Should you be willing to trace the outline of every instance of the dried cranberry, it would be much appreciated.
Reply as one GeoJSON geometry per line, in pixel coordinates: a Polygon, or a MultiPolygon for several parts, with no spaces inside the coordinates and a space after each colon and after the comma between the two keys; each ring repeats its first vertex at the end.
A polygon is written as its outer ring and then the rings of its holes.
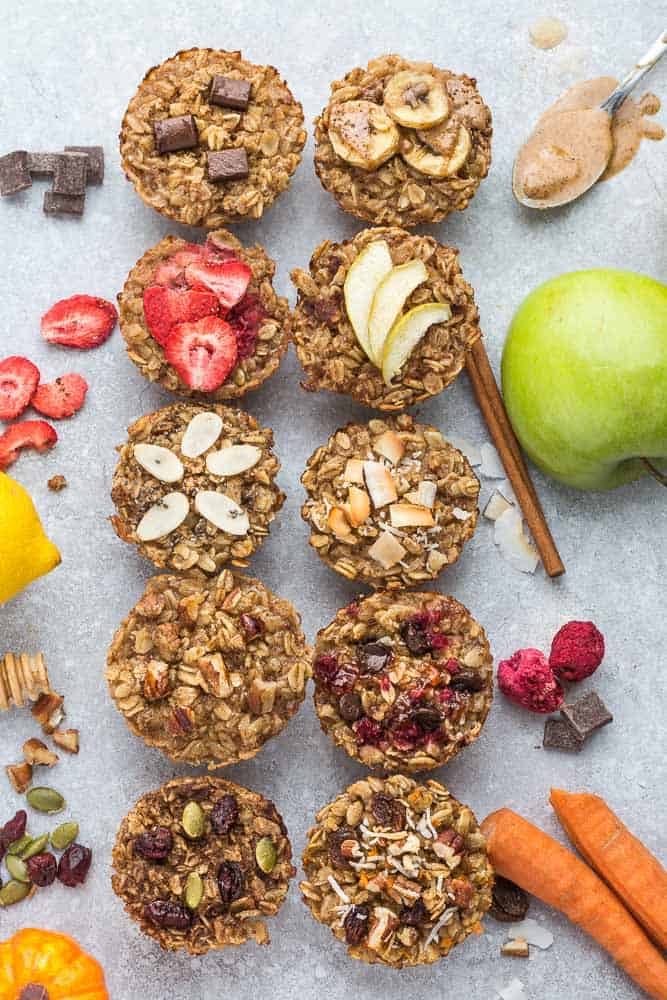
{"type": "Polygon", "coordinates": [[[383,827],[389,827],[398,832],[404,828],[406,819],[405,807],[394,796],[383,793],[375,793],[371,800],[371,810],[376,821],[383,827]]]}
{"type": "Polygon", "coordinates": [[[237,799],[233,794],[225,794],[215,802],[212,808],[210,816],[212,825],[215,832],[220,835],[227,835],[238,819],[239,811],[237,799]]]}
{"type": "Polygon", "coordinates": [[[471,670],[461,670],[452,678],[450,685],[453,689],[462,691],[475,692],[483,690],[486,686],[486,681],[483,675],[471,670]]]}
{"type": "Polygon", "coordinates": [[[145,832],[139,835],[134,842],[134,853],[148,860],[159,861],[163,861],[168,857],[173,845],[173,838],[170,830],[165,827],[158,826],[149,831],[145,832]]]}
{"type": "Polygon", "coordinates": [[[369,907],[365,905],[353,905],[348,911],[343,923],[345,934],[346,943],[349,945],[357,945],[364,939],[368,932],[370,911],[369,907]]]}
{"type": "Polygon", "coordinates": [[[405,926],[412,927],[419,927],[428,920],[428,912],[424,904],[421,899],[417,899],[411,906],[404,906],[399,915],[400,922],[405,926]]]}
{"type": "Polygon", "coordinates": [[[237,342],[238,359],[248,358],[253,352],[260,328],[266,316],[266,312],[258,297],[252,294],[248,293],[230,310],[225,319],[233,328],[237,342]]]}
{"type": "Polygon", "coordinates": [[[423,656],[431,651],[431,646],[427,632],[420,622],[414,619],[410,619],[403,623],[400,628],[401,639],[402,638],[410,653],[416,656],[423,656]]]}
{"type": "Polygon", "coordinates": [[[423,731],[428,733],[436,731],[440,727],[442,720],[442,714],[434,707],[425,706],[416,709],[413,714],[414,721],[423,731]]]}
{"type": "Polygon", "coordinates": [[[351,690],[358,676],[358,668],[356,664],[346,663],[339,663],[338,658],[332,654],[322,654],[314,661],[314,672],[316,681],[332,693],[339,696],[346,692],[351,690]]]}
{"type": "Polygon", "coordinates": [[[4,826],[0,828],[0,858],[2,858],[7,847],[15,841],[21,838],[25,833],[27,818],[26,810],[19,810],[4,826]]]}
{"type": "Polygon", "coordinates": [[[450,640],[446,635],[435,632],[429,632],[428,636],[432,651],[433,650],[440,650],[445,649],[449,646],[450,640]]]}
{"type": "Polygon", "coordinates": [[[367,717],[364,717],[356,723],[354,728],[357,741],[360,744],[378,745],[383,736],[383,728],[381,724],[367,717]]]}
{"type": "Polygon", "coordinates": [[[356,833],[352,828],[345,826],[328,833],[327,840],[327,844],[332,862],[337,867],[350,868],[350,859],[345,856],[342,852],[342,844],[346,841],[352,840],[357,842],[356,833]]]}
{"type": "Polygon", "coordinates": [[[145,918],[149,920],[158,928],[184,930],[190,928],[192,916],[189,910],[181,904],[170,900],[158,900],[153,901],[145,906],[144,911],[145,918]]]}
{"type": "Polygon", "coordinates": [[[423,743],[424,739],[424,731],[413,721],[405,721],[391,729],[391,736],[393,744],[398,748],[408,750],[416,747],[423,743]]]}
{"type": "Polygon", "coordinates": [[[29,858],[26,862],[27,872],[31,882],[39,887],[46,887],[52,884],[56,877],[58,865],[55,856],[49,852],[45,852],[29,858]]]}
{"type": "Polygon", "coordinates": [[[359,695],[355,692],[349,692],[342,695],[339,701],[339,713],[343,719],[349,722],[354,722],[360,719],[363,713],[362,701],[359,695]]]}
{"type": "Polygon", "coordinates": [[[61,857],[58,866],[58,878],[65,886],[72,887],[85,883],[92,860],[92,851],[88,848],[77,843],[73,843],[69,846],[61,857]]]}
{"type": "Polygon", "coordinates": [[[245,876],[242,868],[237,862],[231,861],[224,861],[218,870],[218,884],[220,896],[223,904],[227,909],[233,901],[234,901],[242,896],[245,888],[245,876]]]}
{"type": "Polygon", "coordinates": [[[386,669],[393,657],[393,653],[390,647],[380,642],[369,642],[358,647],[357,654],[357,660],[362,673],[367,674],[376,674],[386,669]]]}
{"type": "Polygon", "coordinates": [[[348,616],[352,618],[357,618],[359,614],[360,608],[358,601],[355,600],[350,603],[345,610],[348,616]]]}
{"type": "Polygon", "coordinates": [[[460,666],[458,661],[454,658],[449,658],[444,665],[444,666],[447,671],[452,677],[460,671],[460,666]]]}
{"type": "Polygon", "coordinates": [[[251,639],[262,633],[263,629],[262,623],[255,617],[249,614],[244,613],[240,615],[239,620],[247,639],[251,639]]]}

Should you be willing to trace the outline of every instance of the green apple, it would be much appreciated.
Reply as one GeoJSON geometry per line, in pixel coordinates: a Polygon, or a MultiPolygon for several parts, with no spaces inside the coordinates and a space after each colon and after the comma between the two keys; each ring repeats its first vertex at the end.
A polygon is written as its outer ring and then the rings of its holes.
{"type": "Polygon", "coordinates": [[[358,341],[367,356],[373,361],[368,331],[368,324],[373,300],[379,285],[392,269],[393,265],[388,245],[385,241],[376,241],[367,246],[352,263],[344,283],[344,296],[347,314],[358,341]]]}
{"type": "Polygon", "coordinates": [[[447,303],[432,302],[415,307],[404,314],[395,322],[388,335],[384,347],[382,361],[382,371],[385,382],[389,384],[401,368],[413,350],[433,324],[448,322],[451,318],[451,309],[447,303]]]}
{"type": "Polygon", "coordinates": [[[569,485],[584,489],[607,490],[636,479],[648,472],[641,457],[658,466],[667,456],[667,285],[642,275],[622,270],[599,269],[564,274],[541,285],[523,301],[513,318],[502,356],[502,385],[506,407],[517,437],[532,460],[546,473],[569,485]]]}
{"type": "Polygon", "coordinates": [[[428,279],[428,272],[423,262],[417,258],[404,264],[393,267],[378,285],[373,298],[368,323],[368,334],[372,358],[377,366],[381,368],[385,342],[407,299],[417,287],[428,279]]]}

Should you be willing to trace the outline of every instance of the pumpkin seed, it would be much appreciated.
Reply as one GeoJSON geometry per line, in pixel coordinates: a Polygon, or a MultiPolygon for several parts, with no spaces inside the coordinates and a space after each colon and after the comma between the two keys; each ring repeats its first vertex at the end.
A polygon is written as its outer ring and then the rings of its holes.
{"type": "Polygon", "coordinates": [[[203,809],[197,802],[192,801],[187,803],[183,811],[182,820],[182,826],[189,839],[197,839],[201,837],[204,832],[205,824],[205,815],[203,809]]]}
{"type": "Polygon", "coordinates": [[[30,882],[26,864],[22,859],[15,855],[8,855],[5,860],[5,863],[8,871],[12,878],[21,883],[30,882]]]}
{"type": "Polygon", "coordinates": [[[12,905],[21,901],[30,893],[31,889],[30,884],[16,881],[9,881],[0,891],[0,906],[7,906],[12,905]]]}
{"type": "Polygon", "coordinates": [[[25,834],[23,836],[9,845],[7,849],[7,855],[21,855],[22,851],[29,845],[32,839],[29,835],[25,834]]]}
{"type": "Polygon", "coordinates": [[[272,840],[268,837],[263,837],[257,843],[255,853],[257,864],[261,871],[265,873],[270,873],[275,866],[277,859],[277,852],[272,840]]]}
{"type": "Polygon", "coordinates": [[[62,811],[66,805],[65,800],[61,794],[55,790],[47,787],[36,786],[29,790],[26,797],[29,804],[38,811],[49,814],[53,814],[62,811]]]}
{"type": "Polygon", "coordinates": [[[43,852],[49,841],[49,834],[44,834],[31,840],[30,844],[25,848],[21,855],[21,856],[25,861],[43,852]]]}
{"type": "Polygon", "coordinates": [[[200,875],[196,872],[190,872],[185,883],[184,897],[185,903],[189,910],[194,911],[197,909],[203,897],[204,889],[203,881],[200,875]]]}
{"type": "Polygon", "coordinates": [[[79,832],[79,824],[73,821],[62,824],[53,831],[50,838],[52,845],[58,850],[63,850],[69,846],[77,837],[79,832]]]}

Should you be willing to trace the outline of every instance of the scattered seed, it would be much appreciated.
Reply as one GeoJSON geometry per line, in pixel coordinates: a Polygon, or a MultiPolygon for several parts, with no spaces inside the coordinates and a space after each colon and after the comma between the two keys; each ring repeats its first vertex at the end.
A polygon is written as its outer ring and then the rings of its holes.
{"type": "Polygon", "coordinates": [[[198,839],[203,835],[205,827],[205,814],[199,803],[192,801],[187,803],[183,811],[182,820],[182,825],[185,832],[189,839],[198,839]]]}
{"type": "Polygon", "coordinates": [[[184,901],[189,910],[196,911],[203,897],[204,887],[201,876],[196,872],[190,872],[186,881],[184,893],[184,901]]]}
{"type": "Polygon", "coordinates": [[[20,838],[9,845],[7,849],[7,855],[21,855],[23,850],[31,843],[32,839],[29,835],[25,834],[20,838]]]}
{"type": "Polygon", "coordinates": [[[31,887],[29,883],[14,881],[9,881],[0,891],[0,906],[4,907],[12,905],[21,901],[30,893],[31,887]]]}
{"type": "Polygon", "coordinates": [[[79,824],[74,821],[63,823],[52,832],[50,838],[52,846],[58,850],[63,850],[69,846],[77,837],[79,832],[79,824]]]}
{"type": "Polygon", "coordinates": [[[261,871],[268,874],[272,871],[275,866],[277,859],[277,853],[272,840],[267,837],[263,837],[257,843],[255,853],[257,864],[261,871]]]}
{"type": "Polygon", "coordinates": [[[29,790],[26,797],[29,804],[38,811],[49,814],[53,814],[62,811],[66,806],[65,800],[61,794],[55,790],[47,787],[36,786],[29,790]]]}
{"type": "Polygon", "coordinates": [[[28,875],[26,863],[16,855],[7,855],[5,862],[8,871],[14,880],[23,883],[29,883],[30,879],[28,875]]]}
{"type": "Polygon", "coordinates": [[[32,839],[20,855],[25,861],[43,852],[49,841],[49,834],[44,834],[36,838],[32,839]]]}

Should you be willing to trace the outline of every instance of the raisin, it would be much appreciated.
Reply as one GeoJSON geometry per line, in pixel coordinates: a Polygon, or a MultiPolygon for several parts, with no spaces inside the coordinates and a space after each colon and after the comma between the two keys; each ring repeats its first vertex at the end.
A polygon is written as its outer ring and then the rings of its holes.
{"type": "Polygon", "coordinates": [[[25,833],[27,818],[27,814],[25,810],[19,810],[5,825],[0,828],[0,858],[1,860],[7,847],[15,841],[20,839],[25,833]]]}
{"type": "Polygon", "coordinates": [[[223,904],[227,909],[231,903],[242,896],[245,888],[245,875],[239,863],[232,861],[225,861],[220,866],[217,877],[220,896],[223,904]]]}
{"type": "Polygon", "coordinates": [[[431,646],[427,632],[419,622],[412,620],[408,620],[401,625],[400,632],[402,638],[410,653],[416,656],[422,656],[431,651],[431,646]]]}
{"type": "Polygon", "coordinates": [[[26,862],[27,872],[31,882],[38,887],[46,887],[52,884],[56,877],[58,864],[54,855],[48,851],[29,858],[26,862]]]}
{"type": "Polygon", "coordinates": [[[450,680],[450,687],[456,690],[475,692],[483,690],[486,686],[486,681],[483,675],[474,671],[468,670],[461,670],[450,680]]]}
{"type": "Polygon", "coordinates": [[[417,899],[411,906],[404,906],[399,915],[400,922],[405,926],[412,927],[419,927],[428,920],[428,912],[424,904],[421,899],[417,899]]]}
{"type": "Polygon", "coordinates": [[[315,680],[332,693],[339,696],[351,690],[358,677],[359,670],[357,665],[352,663],[339,663],[337,657],[331,654],[324,654],[316,658],[314,665],[315,680]]]}
{"type": "Polygon", "coordinates": [[[190,927],[192,919],[191,913],[182,904],[169,900],[163,900],[157,899],[146,905],[144,909],[144,916],[158,928],[184,930],[190,927]]]}
{"type": "Polygon", "coordinates": [[[168,857],[173,845],[173,840],[171,832],[168,828],[159,826],[149,831],[143,833],[138,836],[134,843],[134,853],[148,860],[159,861],[163,861],[168,857]]]}
{"type": "Polygon", "coordinates": [[[442,715],[435,707],[429,706],[423,706],[415,710],[413,714],[414,721],[420,729],[428,733],[436,731],[440,727],[442,720],[442,715]]]}
{"type": "Polygon", "coordinates": [[[240,615],[239,620],[247,639],[251,639],[262,633],[263,629],[261,622],[254,616],[245,613],[240,615]]]}
{"type": "Polygon", "coordinates": [[[349,840],[358,841],[355,832],[351,827],[344,826],[330,832],[327,837],[327,844],[332,863],[336,866],[342,868],[350,868],[350,860],[344,856],[341,849],[344,842],[349,840]]]}
{"type": "Polygon", "coordinates": [[[61,857],[58,866],[58,878],[65,886],[72,887],[85,883],[92,860],[92,851],[88,848],[77,843],[72,843],[61,857]]]}
{"type": "Polygon", "coordinates": [[[353,905],[349,910],[344,920],[343,925],[345,933],[345,937],[347,945],[357,945],[364,939],[368,932],[370,911],[369,907],[365,905],[353,905]]]}
{"type": "Polygon", "coordinates": [[[355,726],[355,734],[357,742],[362,745],[366,744],[373,745],[378,745],[383,737],[383,728],[381,724],[367,717],[363,717],[355,726]]]}
{"type": "Polygon", "coordinates": [[[359,695],[355,692],[349,692],[342,695],[339,701],[339,713],[343,719],[349,722],[354,722],[360,719],[363,713],[362,701],[359,695]]]}
{"type": "Polygon", "coordinates": [[[357,660],[362,673],[367,674],[376,674],[386,669],[393,657],[393,652],[388,646],[380,642],[370,642],[358,647],[357,654],[357,660]]]}
{"type": "Polygon", "coordinates": [[[391,734],[393,744],[400,749],[410,750],[424,743],[424,732],[415,722],[405,721],[392,728],[391,734]]]}
{"type": "Polygon", "coordinates": [[[210,816],[212,825],[215,832],[220,835],[227,835],[238,819],[239,812],[237,798],[231,794],[225,794],[215,802],[212,808],[210,816]]]}
{"type": "Polygon", "coordinates": [[[496,875],[493,889],[492,904],[489,913],[497,920],[504,922],[514,922],[522,920],[527,914],[529,907],[529,900],[525,892],[518,886],[509,880],[496,875]]]}
{"type": "Polygon", "coordinates": [[[396,831],[402,830],[405,825],[406,816],[404,806],[395,798],[391,795],[383,793],[375,793],[371,800],[371,810],[375,819],[379,825],[390,828],[396,831]]]}

